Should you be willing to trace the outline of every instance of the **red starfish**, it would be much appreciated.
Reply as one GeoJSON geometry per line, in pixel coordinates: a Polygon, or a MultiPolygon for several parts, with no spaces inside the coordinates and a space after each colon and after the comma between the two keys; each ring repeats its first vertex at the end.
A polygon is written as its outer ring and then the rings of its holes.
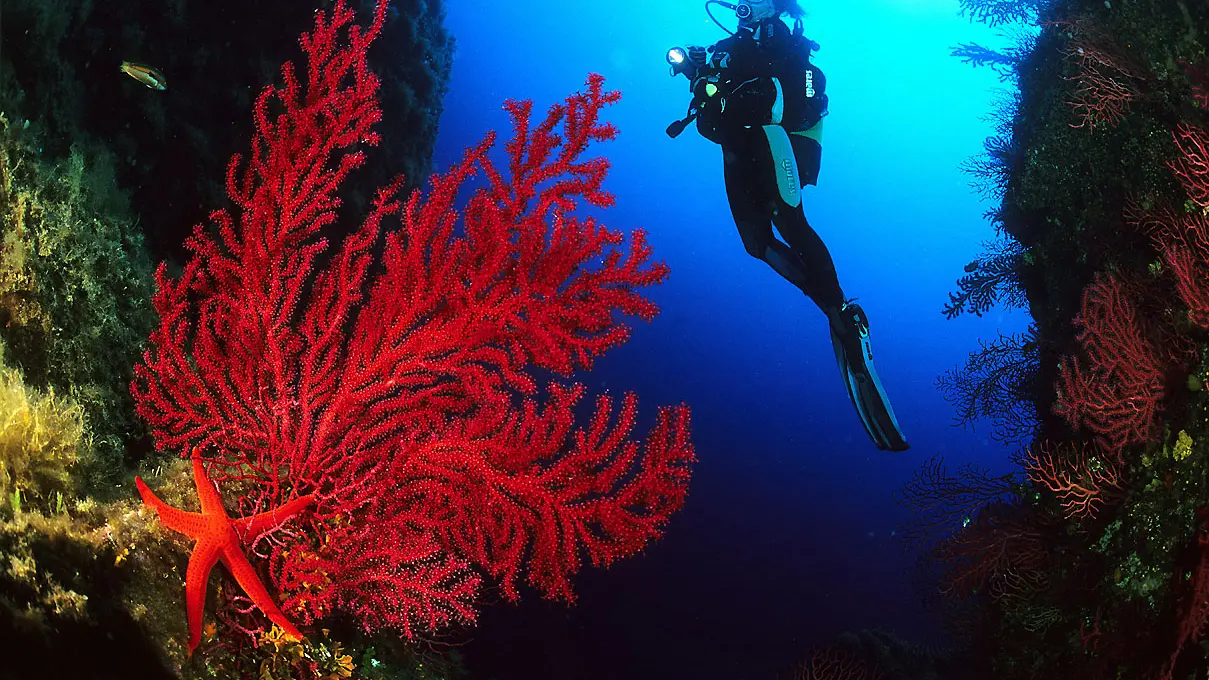
{"type": "Polygon", "coordinates": [[[135,481],[144,503],[158,513],[161,522],[168,528],[186,535],[196,541],[186,572],[186,594],[187,616],[190,633],[189,648],[190,654],[200,643],[205,594],[210,571],[218,560],[222,561],[254,604],[262,610],[270,620],[288,634],[299,640],[303,637],[277,606],[244,554],[239,536],[256,536],[277,526],[306,508],[315,498],[310,494],[290,501],[275,510],[233,520],[228,516],[216,487],[206,474],[197,449],[192,454],[194,476],[201,507],[201,513],[186,512],[168,505],[156,496],[138,476],[135,481]]]}

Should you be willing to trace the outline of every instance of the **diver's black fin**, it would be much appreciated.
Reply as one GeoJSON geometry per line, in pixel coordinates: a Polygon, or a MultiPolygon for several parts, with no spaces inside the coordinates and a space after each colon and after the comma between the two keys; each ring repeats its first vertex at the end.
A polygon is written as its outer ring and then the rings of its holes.
{"type": "Polygon", "coordinates": [[[869,340],[868,322],[862,307],[850,301],[843,306],[831,323],[832,341],[839,367],[851,400],[865,429],[877,447],[882,450],[901,451],[909,448],[875,368],[869,340]]]}

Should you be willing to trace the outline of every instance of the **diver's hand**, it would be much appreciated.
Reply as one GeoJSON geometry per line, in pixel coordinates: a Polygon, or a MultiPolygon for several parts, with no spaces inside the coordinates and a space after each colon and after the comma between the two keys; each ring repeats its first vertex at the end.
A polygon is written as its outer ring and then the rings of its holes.
{"type": "Polygon", "coordinates": [[[708,56],[707,49],[702,46],[694,46],[688,46],[687,51],[689,60],[699,69],[704,68],[708,63],[708,56]]]}

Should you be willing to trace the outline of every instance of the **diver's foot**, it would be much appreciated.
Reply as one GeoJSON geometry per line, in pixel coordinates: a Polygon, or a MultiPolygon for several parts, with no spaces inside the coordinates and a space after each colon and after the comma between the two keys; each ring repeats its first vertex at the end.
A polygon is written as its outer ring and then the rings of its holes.
{"type": "Polygon", "coordinates": [[[867,316],[861,307],[853,301],[848,301],[839,309],[828,314],[831,324],[832,340],[837,360],[851,400],[866,431],[879,449],[901,451],[909,448],[875,368],[869,338],[869,326],[867,316]]]}

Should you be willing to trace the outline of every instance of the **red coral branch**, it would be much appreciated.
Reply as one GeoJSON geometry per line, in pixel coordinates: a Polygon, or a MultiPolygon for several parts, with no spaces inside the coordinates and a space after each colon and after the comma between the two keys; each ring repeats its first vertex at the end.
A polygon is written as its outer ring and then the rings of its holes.
{"type": "Polygon", "coordinates": [[[792,680],[881,680],[887,676],[880,668],[872,667],[847,650],[832,646],[812,650],[804,661],[795,668],[792,680]]]}
{"type": "Polygon", "coordinates": [[[1170,246],[1163,250],[1163,257],[1176,279],[1177,292],[1189,309],[1189,320],[1202,328],[1209,328],[1209,265],[1206,261],[1194,255],[1190,249],[1170,246]]]}
{"type": "Polygon", "coordinates": [[[1209,61],[1203,62],[1197,67],[1187,62],[1180,62],[1186,75],[1189,77],[1193,101],[1200,107],[1209,109],[1209,61]]]}
{"type": "Polygon", "coordinates": [[[1190,199],[1203,210],[1209,211],[1209,133],[1202,129],[1182,122],[1172,134],[1175,143],[1180,153],[1175,159],[1169,162],[1169,166],[1182,183],[1190,199]]]}
{"type": "Polygon", "coordinates": [[[1117,462],[1088,454],[1083,447],[1065,450],[1046,447],[1032,447],[1025,455],[1024,466],[1030,480],[1034,483],[1045,487],[1056,495],[1068,519],[1093,518],[1101,507],[1114,498],[1121,489],[1120,471],[1117,462]]]}
{"type": "Polygon", "coordinates": [[[651,320],[659,309],[637,289],[661,282],[667,274],[640,232],[626,236],[574,211],[582,204],[606,208],[613,199],[602,187],[609,166],[605,158],[583,158],[592,143],[612,139],[616,130],[598,119],[603,108],[619,99],[597,74],[534,127],[529,102],[508,102],[514,126],[506,175],[489,158],[495,135],[469,150],[460,163],[402,202],[397,182],[379,191],[363,224],[333,250],[321,235],[335,218],[338,189],[377,139],[378,81],[366,65],[366,52],[386,14],[381,1],[369,27],[359,28],[345,2],[338,2],[301,41],[307,64],[282,68],[282,85],[262,92],[255,104],[256,133],[249,156],[232,158],[226,179],[234,210],[213,213],[214,230],[197,228],[187,244],[193,255],[177,279],[160,267],[155,304],[161,318],[131,388],[161,450],[204,450],[211,474],[246,515],[312,493],[318,504],[304,531],[257,541],[255,566],[274,584],[289,613],[305,626],[339,609],[369,629],[392,628],[409,637],[473,619],[483,576],[495,578],[512,598],[522,576],[548,596],[571,599],[571,579],[585,556],[599,566],[638,552],[658,535],[685,498],[693,455],[687,406],[664,408],[643,442],[636,441],[637,400],[601,398],[587,427],[576,429],[574,415],[583,387],[552,385],[542,394],[535,377],[543,371],[569,375],[630,336],[618,313],[651,320]],[[459,191],[478,172],[487,180],[458,211],[459,191]],[[380,239],[384,224],[397,216],[402,223],[380,239]]]}
{"type": "Polygon", "coordinates": [[[1073,428],[1086,427],[1096,433],[1107,450],[1115,451],[1120,459],[1124,446],[1152,441],[1158,432],[1158,416],[1165,393],[1163,381],[1163,364],[1156,349],[1147,338],[1135,307],[1128,297],[1123,283],[1112,275],[1099,275],[1084,291],[1082,308],[1076,323],[1082,327],[1078,335],[1086,352],[1086,363],[1072,357],[1062,359],[1059,381],[1059,391],[1054,410],[1068,421],[1073,428]]]}
{"type": "Polygon", "coordinates": [[[1209,508],[1200,508],[1197,512],[1201,526],[1201,533],[1198,539],[1200,554],[1198,564],[1192,578],[1189,589],[1185,594],[1182,602],[1176,641],[1172,655],[1160,674],[1160,680],[1173,680],[1175,666],[1185,646],[1202,638],[1206,627],[1209,623],[1209,527],[1205,524],[1209,515],[1209,508]]]}
{"type": "Polygon", "coordinates": [[[1097,652],[1103,637],[1103,633],[1101,630],[1101,612],[1098,608],[1094,619],[1090,619],[1090,626],[1088,617],[1080,621],[1080,628],[1079,632],[1081,647],[1085,654],[1091,654],[1097,652]]]}
{"type": "Polygon", "coordinates": [[[1142,71],[1123,56],[1110,37],[1091,21],[1079,19],[1049,23],[1067,31],[1071,37],[1062,52],[1074,68],[1076,74],[1065,79],[1075,83],[1075,89],[1070,103],[1079,120],[1070,126],[1076,128],[1086,127],[1093,132],[1098,125],[1116,126],[1127,114],[1132,102],[1140,96],[1141,92],[1136,83],[1144,78],[1142,71]]]}
{"type": "Polygon", "coordinates": [[[1137,88],[1119,74],[1112,74],[1093,67],[1085,67],[1078,75],[1071,78],[1077,85],[1072,99],[1068,101],[1078,118],[1078,122],[1070,124],[1073,128],[1088,128],[1093,133],[1097,125],[1113,127],[1123,120],[1127,114],[1131,103],[1139,94],[1137,88]]]}
{"type": "Polygon", "coordinates": [[[1049,554],[1044,545],[1044,533],[1035,526],[1032,519],[1022,507],[1009,503],[993,503],[981,509],[968,524],[940,543],[934,551],[934,556],[943,566],[940,590],[944,595],[958,599],[985,592],[995,599],[1007,596],[1021,596],[1043,588],[1048,581],[1045,572],[1049,554]]]}
{"type": "Polygon", "coordinates": [[[1130,204],[1127,214],[1129,221],[1148,234],[1175,279],[1178,294],[1188,307],[1189,320],[1203,328],[1209,328],[1209,215],[1204,212],[1188,212],[1167,207],[1146,211],[1134,201],[1130,204]]]}

